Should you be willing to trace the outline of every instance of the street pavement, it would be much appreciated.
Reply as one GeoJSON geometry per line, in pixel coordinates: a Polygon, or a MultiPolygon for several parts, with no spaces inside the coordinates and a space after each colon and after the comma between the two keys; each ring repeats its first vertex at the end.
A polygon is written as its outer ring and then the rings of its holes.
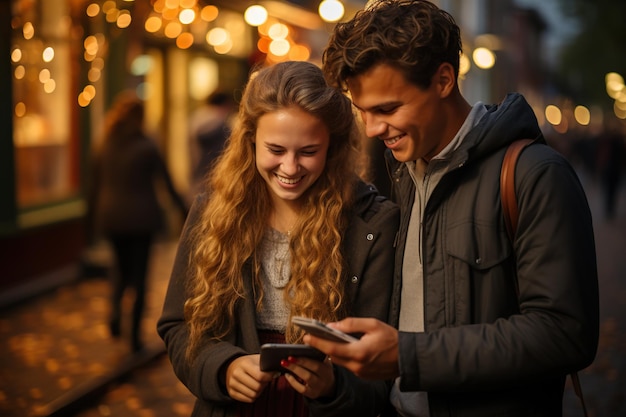
{"type": "MultiPolygon", "coordinates": [[[[132,355],[125,339],[109,338],[107,323],[109,285],[104,277],[84,278],[0,312],[0,415],[4,417],[57,416],[94,417],[106,416],[123,417],[165,417],[190,416],[194,398],[175,377],[155,329],[175,252],[176,242],[163,240],[155,246],[151,264],[144,337],[148,346],[142,354],[132,355]]],[[[626,251],[626,187],[622,186],[616,218],[609,220],[604,218],[600,190],[592,179],[581,175],[594,217],[600,286],[601,318],[601,335],[597,357],[592,365],[579,373],[589,417],[626,417],[626,251]]],[[[564,417],[582,416],[579,400],[574,396],[569,377],[564,399],[564,417]]]]}

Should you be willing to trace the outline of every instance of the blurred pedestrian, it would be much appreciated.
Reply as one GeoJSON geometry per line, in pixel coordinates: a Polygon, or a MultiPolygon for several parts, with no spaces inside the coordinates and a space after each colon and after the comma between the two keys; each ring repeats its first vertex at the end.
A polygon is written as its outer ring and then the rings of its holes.
{"type": "Polygon", "coordinates": [[[106,116],[102,145],[95,151],[91,204],[96,232],[109,239],[115,258],[115,271],[112,275],[110,330],[112,336],[119,337],[122,331],[123,298],[130,288],[135,291],[130,326],[130,343],[133,351],[137,352],[143,348],[141,322],[144,311],[147,272],[151,246],[155,237],[164,228],[163,209],[157,196],[159,181],[164,184],[173,201],[184,216],[187,211],[186,204],[173,186],[168,170],[155,142],[144,133],[144,103],[132,93],[121,93],[106,116]]]}
{"type": "Polygon", "coordinates": [[[205,104],[198,108],[193,114],[190,121],[190,154],[192,181],[191,195],[192,199],[197,193],[201,191],[206,174],[211,167],[216,157],[220,155],[231,130],[231,117],[235,108],[235,104],[232,95],[226,92],[218,90],[209,95],[205,104]]]}
{"type": "Polygon", "coordinates": [[[402,214],[397,250],[392,318],[400,330],[375,319],[349,318],[332,325],[339,330],[364,334],[359,341],[341,345],[308,335],[303,339],[328,354],[334,363],[343,365],[365,379],[396,379],[390,398],[401,416],[561,416],[565,376],[592,363],[598,343],[599,307],[595,245],[590,210],[578,176],[564,157],[545,144],[532,108],[520,94],[511,93],[498,105],[468,104],[458,86],[459,61],[462,50],[460,30],[452,16],[426,0],[375,0],[348,21],[336,24],[323,57],[323,69],[331,85],[347,89],[365,124],[366,135],[384,142],[393,186],[392,196],[400,205],[402,214]],[[516,235],[509,240],[501,207],[500,174],[504,153],[513,141],[524,138],[538,139],[524,150],[517,164],[515,185],[519,212],[516,235]]]}
{"type": "Polygon", "coordinates": [[[620,123],[616,118],[612,118],[605,121],[605,128],[597,139],[598,160],[597,165],[602,188],[605,219],[614,219],[616,211],[620,185],[624,172],[624,168],[626,156],[626,139],[623,133],[623,128],[620,123]]]}
{"type": "Polygon", "coordinates": [[[289,322],[292,316],[304,316],[326,321],[339,319],[349,315],[387,319],[393,272],[394,244],[399,218],[398,208],[359,178],[359,135],[349,100],[338,90],[328,87],[318,66],[305,62],[283,62],[254,72],[243,94],[237,122],[223,155],[210,173],[207,193],[196,198],[181,239],[158,328],[178,377],[197,398],[194,416],[378,416],[388,404],[389,381],[364,381],[330,362],[303,358],[283,358],[284,374],[260,371],[259,352],[262,343],[302,343],[302,333],[289,322]]]}

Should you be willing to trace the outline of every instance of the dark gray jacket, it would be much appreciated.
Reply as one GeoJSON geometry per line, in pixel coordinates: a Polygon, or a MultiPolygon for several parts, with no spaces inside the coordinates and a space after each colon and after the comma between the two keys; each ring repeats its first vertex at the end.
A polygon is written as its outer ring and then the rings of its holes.
{"type": "MultiPolygon", "coordinates": [[[[522,153],[516,171],[516,189],[519,211],[518,231],[512,244],[507,236],[500,204],[499,178],[505,147],[515,139],[541,136],[533,111],[519,94],[510,94],[498,106],[488,106],[488,112],[451,156],[451,167],[435,188],[425,208],[422,229],[425,325],[425,333],[401,333],[399,341],[399,364],[403,391],[428,391],[431,416],[561,416],[565,375],[587,366],[594,360],[598,339],[598,285],[592,220],[584,192],[575,172],[564,158],[545,144],[533,144],[522,153]],[[515,289],[516,278],[519,283],[520,297],[518,302],[515,289]]],[[[388,157],[394,178],[394,198],[401,207],[401,222],[396,261],[392,322],[397,324],[403,259],[409,218],[416,189],[405,166],[388,157]]]]}
{"type": "MultiPolygon", "coordinates": [[[[193,363],[189,364],[184,358],[188,340],[188,331],[183,315],[183,305],[186,298],[185,288],[190,250],[189,231],[199,219],[200,213],[205,201],[201,196],[193,205],[182,235],[162,313],[157,325],[158,332],[165,342],[175,372],[179,378],[197,398],[193,416],[231,416],[235,410],[234,402],[220,386],[218,374],[220,368],[231,359],[242,354],[258,353],[260,349],[255,322],[256,315],[251,285],[251,264],[244,265],[245,288],[246,298],[237,308],[236,329],[224,341],[205,345],[193,363]]],[[[361,183],[358,188],[355,214],[344,235],[344,250],[348,265],[345,277],[346,292],[352,316],[373,317],[387,321],[392,288],[394,245],[399,222],[399,208],[389,200],[379,196],[375,188],[361,183]]],[[[360,380],[344,369],[336,368],[337,396],[326,401],[309,401],[309,412],[311,416],[375,416],[388,406],[388,385],[384,382],[367,382],[360,380]]]]}

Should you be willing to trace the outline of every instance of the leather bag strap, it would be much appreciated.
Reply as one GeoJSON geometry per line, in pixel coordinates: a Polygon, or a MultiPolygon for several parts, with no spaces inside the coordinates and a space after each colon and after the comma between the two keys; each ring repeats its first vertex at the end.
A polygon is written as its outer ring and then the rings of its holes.
{"type": "MultiPolygon", "coordinates": [[[[500,184],[501,202],[505,224],[510,241],[514,242],[515,235],[519,216],[517,202],[515,187],[515,170],[518,158],[522,151],[535,141],[532,139],[520,139],[510,144],[505,153],[501,169],[500,184]]],[[[578,373],[573,371],[570,375],[575,393],[579,398],[582,408],[584,416],[588,417],[578,373]]],[[[519,300],[519,288],[516,280],[516,291],[519,300]]]]}
{"type": "Polygon", "coordinates": [[[515,170],[517,161],[522,151],[535,140],[531,139],[520,139],[510,144],[505,154],[501,170],[500,182],[501,202],[503,210],[505,223],[510,240],[513,242],[517,228],[518,216],[518,210],[515,187],[515,170]]]}

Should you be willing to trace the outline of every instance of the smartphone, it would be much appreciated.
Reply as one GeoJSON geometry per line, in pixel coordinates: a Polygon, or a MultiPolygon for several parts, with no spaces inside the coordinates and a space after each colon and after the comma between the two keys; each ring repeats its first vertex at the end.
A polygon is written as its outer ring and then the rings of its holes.
{"type": "Polygon", "coordinates": [[[268,343],[261,346],[260,361],[260,370],[266,372],[283,372],[288,371],[280,365],[281,360],[286,359],[290,356],[297,357],[307,357],[321,362],[325,359],[326,355],[322,352],[310,346],[302,344],[284,344],[268,343]]]}
{"type": "Polygon", "coordinates": [[[358,341],[358,339],[350,335],[329,327],[323,322],[309,318],[294,316],[296,317],[292,317],[292,323],[298,326],[312,335],[328,340],[336,342],[342,342],[342,343],[358,341]]]}

